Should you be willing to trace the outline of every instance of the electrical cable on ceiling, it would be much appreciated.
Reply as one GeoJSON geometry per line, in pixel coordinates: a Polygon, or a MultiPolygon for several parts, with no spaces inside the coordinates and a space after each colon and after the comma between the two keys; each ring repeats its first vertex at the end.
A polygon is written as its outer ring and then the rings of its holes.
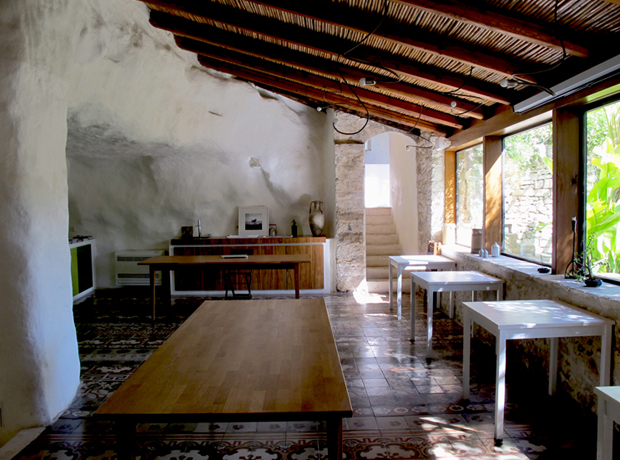
{"type": "Polygon", "coordinates": [[[532,83],[519,77],[519,76],[534,75],[549,72],[559,67],[568,57],[562,34],[560,33],[558,16],[559,0],[555,0],[554,11],[554,23],[556,35],[560,42],[562,49],[562,58],[556,63],[550,67],[542,70],[525,73],[515,73],[510,77],[505,79],[500,83],[502,87],[506,87],[510,88],[519,85],[529,86],[537,88],[548,93],[553,96],[556,94],[549,88],[535,83],[532,83]],[[514,82],[515,84],[510,84],[514,82]]]}
{"type": "MultiPolygon", "coordinates": [[[[340,69],[338,69],[341,79],[353,94],[366,112],[366,120],[363,126],[358,130],[354,132],[344,132],[339,130],[336,126],[336,121],[333,122],[333,126],[334,130],[343,135],[356,135],[366,128],[370,120],[370,113],[367,107],[344,77],[340,69]]],[[[364,43],[371,36],[376,32],[383,23],[387,14],[388,7],[389,5],[388,0],[385,0],[381,19],[376,27],[371,31],[366,34],[366,36],[351,48],[339,56],[346,59],[346,55],[364,43]]]]}

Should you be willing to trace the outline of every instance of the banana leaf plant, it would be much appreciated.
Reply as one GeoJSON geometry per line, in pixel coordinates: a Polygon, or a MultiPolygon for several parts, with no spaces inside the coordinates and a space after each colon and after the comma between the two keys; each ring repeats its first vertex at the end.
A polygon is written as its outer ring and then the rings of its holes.
{"type": "Polygon", "coordinates": [[[592,156],[591,164],[597,168],[599,172],[598,180],[594,184],[587,197],[586,205],[587,239],[588,243],[585,257],[591,257],[596,264],[600,266],[599,271],[604,272],[617,273],[620,268],[620,240],[619,236],[620,220],[620,146],[618,140],[620,125],[620,103],[607,113],[608,123],[608,135],[606,140],[605,151],[600,157],[592,156]]]}

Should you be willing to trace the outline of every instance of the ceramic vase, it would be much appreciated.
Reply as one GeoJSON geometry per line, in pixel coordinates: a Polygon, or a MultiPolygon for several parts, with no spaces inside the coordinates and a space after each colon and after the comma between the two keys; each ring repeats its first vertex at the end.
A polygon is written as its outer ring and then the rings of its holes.
{"type": "Polygon", "coordinates": [[[311,231],[313,236],[321,236],[323,231],[325,220],[323,208],[323,202],[319,201],[314,201],[310,203],[309,214],[309,222],[311,231]]]}

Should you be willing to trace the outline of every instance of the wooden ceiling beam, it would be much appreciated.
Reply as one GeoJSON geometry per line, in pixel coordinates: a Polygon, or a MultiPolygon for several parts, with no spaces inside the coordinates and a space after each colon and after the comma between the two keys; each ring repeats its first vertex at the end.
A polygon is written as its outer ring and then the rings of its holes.
{"type": "MultiPolygon", "coordinates": [[[[239,10],[210,3],[186,5],[175,2],[167,2],[159,0],[142,0],[151,7],[151,22],[154,26],[166,29],[176,18],[183,19],[178,16],[159,11],[158,8],[168,11],[172,9],[207,21],[211,20],[294,45],[306,47],[324,53],[337,56],[356,45],[353,42],[273,20],[257,17],[239,10]]],[[[443,85],[454,90],[458,89],[473,96],[507,105],[511,103],[508,93],[497,85],[471,80],[465,76],[434,67],[422,65],[408,59],[367,47],[361,46],[355,49],[355,55],[351,57],[377,67],[403,73],[430,83],[443,85]]],[[[200,28],[202,24],[195,21],[189,36],[201,35],[200,28]]]]}
{"type": "MultiPolygon", "coordinates": [[[[271,62],[264,59],[258,58],[207,44],[194,42],[193,52],[226,63],[263,73],[275,77],[282,77],[294,83],[312,87],[324,91],[339,93],[352,99],[360,99],[365,103],[370,103],[387,109],[394,108],[410,116],[416,117],[420,116],[424,120],[458,129],[463,128],[463,124],[454,116],[431,109],[418,106],[406,101],[362,88],[350,86],[342,82],[271,62]]],[[[177,44],[184,43],[180,39],[177,44]]]]}
{"type": "Polygon", "coordinates": [[[214,46],[221,46],[234,51],[280,64],[287,64],[334,79],[345,78],[350,84],[358,86],[360,78],[374,78],[378,83],[372,87],[403,97],[414,99],[417,103],[435,106],[458,116],[462,113],[466,116],[481,119],[485,118],[482,111],[477,105],[465,100],[418,88],[411,85],[395,81],[388,81],[384,75],[366,72],[334,61],[307,55],[299,52],[268,43],[236,35],[216,28],[206,35],[206,40],[200,37],[185,38],[186,36],[177,38],[177,44],[180,48],[193,52],[200,53],[205,48],[200,46],[203,41],[214,46]]]}
{"type": "MultiPolygon", "coordinates": [[[[520,63],[516,59],[507,59],[483,48],[470,45],[465,46],[461,43],[445,36],[434,34],[427,31],[420,31],[415,27],[391,20],[356,11],[344,5],[327,0],[314,0],[310,2],[292,2],[288,0],[247,0],[255,3],[279,9],[300,16],[365,34],[369,34],[389,41],[398,45],[405,45],[438,56],[445,57],[495,73],[499,73],[507,77],[520,72],[528,64],[520,63]]],[[[535,83],[535,79],[529,75],[524,75],[526,80],[535,83]]]]}
{"type": "Polygon", "coordinates": [[[547,25],[537,24],[528,20],[513,17],[493,10],[487,5],[482,6],[470,1],[466,2],[457,0],[389,0],[395,3],[403,4],[450,19],[474,25],[488,30],[492,30],[531,43],[560,51],[565,47],[567,54],[582,58],[589,57],[589,50],[584,46],[574,43],[574,34],[571,33],[572,39],[566,38],[560,40],[557,31],[553,25],[547,25]]]}
{"type": "Polygon", "coordinates": [[[323,107],[330,106],[346,106],[357,109],[360,114],[366,115],[366,110],[377,117],[423,130],[440,134],[446,134],[446,130],[435,124],[413,117],[369,104],[363,105],[356,100],[337,94],[320,91],[315,88],[296,83],[290,82],[281,78],[269,76],[256,71],[235,66],[216,59],[199,56],[198,60],[203,66],[261,85],[265,85],[295,94],[300,97],[311,99],[319,106],[323,107]]]}

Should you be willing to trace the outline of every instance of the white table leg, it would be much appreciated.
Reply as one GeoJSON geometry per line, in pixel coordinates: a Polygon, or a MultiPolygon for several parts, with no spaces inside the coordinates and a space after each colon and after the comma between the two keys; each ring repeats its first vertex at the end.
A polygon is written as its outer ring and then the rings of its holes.
{"type": "Polygon", "coordinates": [[[604,330],[603,334],[601,337],[601,352],[600,375],[600,386],[609,386],[610,384],[611,361],[612,351],[612,324],[606,324],[604,330]]]}
{"type": "Polygon", "coordinates": [[[393,290],[392,281],[393,283],[392,265],[390,260],[388,260],[389,278],[389,285],[388,289],[389,293],[389,301],[390,311],[394,310],[393,309],[393,290]]]}
{"type": "Polygon", "coordinates": [[[503,300],[503,285],[500,285],[497,290],[497,296],[496,300],[499,301],[503,300]]]}
{"type": "Polygon", "coordinates": [[[410,286],[411,291],[410,302],[410,341],[413,342],[415,341],[415,332],[416,310],[416,298],[415,300],[416,286],[413,277],[411,277],[410,286]]]}
{"type": "Polygon", "coordinates": [[[427,360],[431,358],[432,346],[433,324],[433,313],[436,306],[436,301],[439,294],[430,289],[426,291],[428,292],[427,323],[427,360]]]}
{"type": "Polygon", "coordinates": [[[455,292],[451,291],[449,293],[449,308],[450,318],[454,318],[454,312],[455,308],[454,299],[454,293],[455,292]]]}
{"type": "Polygon", "coordinates": [[[557,383],[558,359],[558,350],[559,338],[555,337],[550,339],[550,346],[549,369],[549,386],[548,391],[549,395],[555,394],[557,383]]]}
{"type": "Polygon", "coordinates": [[[472,324],[469,315],[469,311],[465,308],[463,310],[463,384],[463,399],[469,399],[470,377],[471,332],[472,324]]]}
{"type": "Polygon", "coordinates": [[[403,271],[401,266],[399,265],[398,269],[397,288],[397,312],[398,320],[400,320],[402,316],[402,273],[403,271]]]}
{"type": "Polygon", "coordinates": [[[597,460],[612,460],[613,440],[613,424],[611,419],[606,415],[606,407],[607,405],[604,397],[599,395],[598,398],[598,404],[597,411],[598,415],[597,438],[597,460]]]}
{"type": "Polygon", "coordinates": [[[499,440],[503,439],[503,434],[504,418],[506,395],[505,388],[506,366],[506,343],[505,334],[500,330],[497,337],[498,345],[496,372],[496,390],[495,413],[495,429],[494,436],[495,440],[499,440]]]}

